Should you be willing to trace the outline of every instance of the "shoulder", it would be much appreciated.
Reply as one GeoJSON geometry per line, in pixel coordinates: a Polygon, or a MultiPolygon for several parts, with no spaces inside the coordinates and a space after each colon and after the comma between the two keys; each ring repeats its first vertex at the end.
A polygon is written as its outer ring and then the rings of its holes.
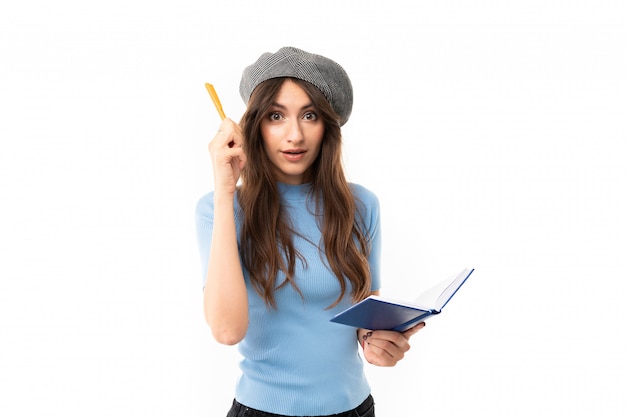
{"type": "Polygon", "coordinates": [[[357,222],[361,224],[370,239],[376,241],[376,237],[380,228],[380,209],[379,200],[376,194],[362,185],[351,183],[349,184],[355,199],[357,215],[357,222]]]}
{"type": "MultiPolygon", "coordinates": [[[[212,219],[214,211],[214,192],[212,191],[205,194],[199,198],[196,204],[195,210],[196,218],[205,218],[212,219]]],[[[234,202],[234,206],[237,219],[242,216],[240,207],[238,203],[238,191],[236,191],[234,202]]]]}
{"type": "Polygon", "coordinates": [[[379,201],[377,196],[374,192],[359,184],[353,183],[348,184],[355,198],[356,199],[367,208],[373,208],[377,210],[379,205],[379,201]]]}
{"type": "Polygon", "coordinates": [[[378,226],[376,226],[380,221],[380,207],[379,200],[376,194],[362,185],[351,183],[349,185],[355,198],[356,207],[361,219],[369,230],[378,226]]]}
{"type": "Polygon", "coordinates": [[[212,216],[214,204],[214,194],[212,191],[202,196],[197,202],[195,210],[197,216],[212,216]]]}

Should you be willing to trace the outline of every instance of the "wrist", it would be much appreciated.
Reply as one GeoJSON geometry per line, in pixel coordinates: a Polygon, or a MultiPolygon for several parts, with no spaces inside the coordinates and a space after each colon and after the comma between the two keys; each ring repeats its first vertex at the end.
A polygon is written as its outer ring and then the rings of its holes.
{"type": "Polygon", "coordinates": [[[371,336],[372,333],[373,332],[367,329],[359,328],[357,330],[357,339],[359,343],[363,348],[364,346],[366,341],[369,336],[371,336]]]}
{"type": "Polygon", "coordinates": [[[214,207],[233,207],[234,199],[235,198],[234,193],[223,191],[221,192],[215,189],[213,197],[214,203],[214,207]]]}

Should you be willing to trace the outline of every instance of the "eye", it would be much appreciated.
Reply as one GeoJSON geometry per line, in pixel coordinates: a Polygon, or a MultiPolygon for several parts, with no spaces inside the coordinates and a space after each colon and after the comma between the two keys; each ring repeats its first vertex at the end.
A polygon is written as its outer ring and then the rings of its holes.
{"type": "Polygon", "coordinates": [[[276,112],[270,112],[267,117],[269,121],[278,121],[282,119],[282,115],[280,113],[276,112]]]}
{"type": "Polygon", "coordinates": [[[303,115],[303,119],[305,120],[314,121],[318,119],[318,115],[314,112],[308,112],[303,115]]]}

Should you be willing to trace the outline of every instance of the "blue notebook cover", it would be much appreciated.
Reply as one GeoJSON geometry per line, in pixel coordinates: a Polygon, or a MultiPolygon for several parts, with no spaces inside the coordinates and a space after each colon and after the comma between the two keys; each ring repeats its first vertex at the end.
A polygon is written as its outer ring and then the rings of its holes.
{"type": "Polygon", "coordinates": [[[371,296],[347,309],[333,317],[330,321],[359,328],[374,330],[386,330],[405,331],[432,316],[440,313],[442,308],[447,304],[475,269],[465,269],[451,279],[445,281],[423,293],[418,299],[423,302],[412,303],[388,299],[380,296],[371,296]],[[431,300],[430,304],[425,300],[431,300]]]}

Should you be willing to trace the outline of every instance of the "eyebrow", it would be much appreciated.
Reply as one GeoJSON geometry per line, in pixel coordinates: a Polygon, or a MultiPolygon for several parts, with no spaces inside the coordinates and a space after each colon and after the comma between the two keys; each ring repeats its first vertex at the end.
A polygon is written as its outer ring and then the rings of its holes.
{"type": "MultiPolygon", "coordinates": [[[[282,110],[286,110],[287,108],[287,107],[283,105],[276,102],[272,102],[271,106],[274,107],[278,108],[282,110]]],[[[312,102],[305,105],[300,108],[300,111],[310,108],[315,108],[314,104],[312,102]]]]}

